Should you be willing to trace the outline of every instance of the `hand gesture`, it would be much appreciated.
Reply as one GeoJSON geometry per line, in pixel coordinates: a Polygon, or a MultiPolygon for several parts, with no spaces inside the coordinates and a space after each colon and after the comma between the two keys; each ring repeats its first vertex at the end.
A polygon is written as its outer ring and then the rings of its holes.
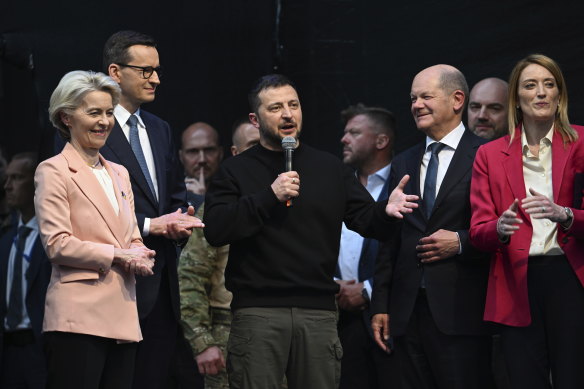
{"type": "Polygon", "coordinates": [[[204,174],[204,170],[202,167],[200,170],[200,174],[198,179],[193,177],[186,177],[185,180],[186,189],[191,192],[198,194],[204,195],[206,192],[206,184],[204,174]]]}
{"type": "Polygon", "coordinates": [[[420,239],[416,248],[418,255],[422,263],[429,263],[451,257],[459,253],[460,245],[459,238],[456,232],[441,229],[428,236],[420,239]]]}
{"type": "Polygon", "coordinates": [[[522,221],[517,215],[519,200],[515,199],[508,209],[504,211],[497,221],[497,227],[496,229],[500,240],[504,241],[508,239],[515,231],[519,229],[519,225],[522,221]]]}
{"type": "Polygon", "coordinates": [[[281,202],[285,202],[293,198],[298,197],[299,193],[300,183],[298,172],[294,171],[289,172],[281,173],[271,185],[271,187],[278,200],[281,202]]]}
{"type": "Polygon", "coordinates": [[[418,207],[418,203],[413,202],[418,200],[420,198],[416,195],[408,195],[402,192],[410,178],[410,175],[405,175],[400,181],[395,189],[391,193],[387,202],[386,211],[387,215],[395,218],[402,219],[404,214],[413,212],[413,209],[418,207]]]}
{"type": "Polygon", "coordinates": [[[568,220],[568,216],[564,208],[554,203],[546,196],[535,191],[534,189],[530,188],[529,191],[532,196],[526,198],[521,201],[521,205],[527,214],[530,214],[533,219],[542,219],[546,218],[555,223],[562,223],[568,220]]]}
{"type": "Polygon", "coordinates": [[[152,269],[154,265],[156,252],[145,247],[137,245],[127,249],[114,248],[114,264],[119,264],[128,272],[143,276],[149,276],[154,274],[152,269]]]}
{"type": "Polygon", "coordinates": [[[161,235],[167,238],[177,240],[189,237],[191,234],[193,228],[205,227],[201,220],[193,216],[195,212],[194,207],[190,206],[184,214],[180,208],[176,211],[156,218],[150,219],[150,234],[155,235],[161,235]]]}

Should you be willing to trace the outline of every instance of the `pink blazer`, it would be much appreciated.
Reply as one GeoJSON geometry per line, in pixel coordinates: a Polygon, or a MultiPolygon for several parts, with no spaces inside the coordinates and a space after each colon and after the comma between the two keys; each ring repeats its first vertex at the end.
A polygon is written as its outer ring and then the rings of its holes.
{"type": "MultiPolygon", "coordinates": [[[[490,271],[484,318],[486,320],[513,326],[528,326],[531,322],[527,288],[527,270],[529,249],[533,231],[530,217],[520,208],[519,215],[523,222],[507,244],[500,243],[496,231],[497,218],[511,205],[515,198],[522,199],[526,197],[526,192],[523,172],[521,142],[521,125],[515,130],[515,138],[511,144],[509,135],[481,146],[478,151],[474,162],[470,196],[472,213],[470,233],[470,239],[478,249],[493,253],[490,271]]],[[[554,201],[558,205],[571,207],[574,214],[574,220],[570,229],[565,231],[558,225],[557,241],[567,257],[579,280],[584,286],[584,213],[581,209],[584,184],[584,127],[572,126],[580,136],[575,143],[564,145],[561,135],[554,133],[552,144],[552,178],[554,201]]]]}
{"type": "Polygon", "coordinates": [[[91,170],[71,144],[67,143],[62,152],[40,164],[35,173],[35,205],[42,241],[48,256],[52,263],[52,274],[47,293],[43,331],[57,331],[87,334],[125,341],[140,341],[142,337],[138,317],[134,275],[126,272],[118,266],[112,266],[114,247],[123,248],[143,244],[135,219],[133,197],[128,172],[124,167],[107,161],[100,156],[100,161],[112,179],[120,213],[116,214],[104,190],[91,170]]]}

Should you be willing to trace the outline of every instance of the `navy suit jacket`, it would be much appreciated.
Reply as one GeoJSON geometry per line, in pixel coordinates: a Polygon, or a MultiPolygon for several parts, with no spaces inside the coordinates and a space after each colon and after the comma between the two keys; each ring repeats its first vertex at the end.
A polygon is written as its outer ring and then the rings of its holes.
{"type": "MultiPolygon", "coordinates": [[[[130,176],[134,198],[136,216],[140,231],[143,232],[144,218],[154,218],[186,207],[186,192],[183,169],[178,158],[178,152],[174,144],[170,127],[167,122],[141,109],[140,116],[145,125],[151,146],[154,159],[159,197],[158,202],[148,186],[146,179],[132,150],[117,120],[105,145],[99,152],[108,160],[123,165],[128,171],[130,176]]],[[[143,236],[144,243],[147,247],[156,251],[154,275],[149,277],[136,276],[137,282],[136,286],[138,310],[141,320],[150,314],[160,292],[160,287],[164,268],[167,275],[172,308],[176,319],[180,319],[180,311],[177,266],[178,248],[172,240],[159,236],[143,236]]]]}
{"type": "MultiPolygon", "coordinates": [[[[436,198],[432,214],[427,219],[423,201],[419,202],[420,206],[401,220],[394,220],[390,242],[382,244],[376,266],[375,281],[372,299],[372,313],[390,313],[390,333],[396,337],[404,334],[415,305],[423,273],[425,281],[428,303],[437,326],[444,334],[459,335],[477,335],[489,333],[490,328],[483,320],[489,265],[488,257],[474,248],[470,243],[468,233],[471,215],[470,202],[470,185],[473,161],[478,147],[486,142],[466,129],[451,161],[436,198]],[[430,235],[440,229],[458,232],[462,248],[462,254],[424,265],[419,261],[415,247],[421,238],[430,235]]],[[[390,190],[394,189],[405,174],[410,174],[410,179],[403,192],[420,196],[420,173],[421,161],[425,151],[425,141],[417,145],[396,156],[392,162],[390,190]]]]}
{"type": "MultiPolygon", "coordinates": [[[[51,264],[48,259],[39,236],[38,235],[30,254],[30,263],[27,271],[25,275],[27,284],[27,291],[25,299],[26,307],[36,339],[40,342],[44,313],[46,292],[50,280],[51,272],[51,264]]],[[[0,356],[2,351],[4,327],[4,322],[7,311],[6,298],[8,260],[14,239],[17,233],[18,222],[13,222],[12,226],[5,234],[0,237],[0,356]]]]}

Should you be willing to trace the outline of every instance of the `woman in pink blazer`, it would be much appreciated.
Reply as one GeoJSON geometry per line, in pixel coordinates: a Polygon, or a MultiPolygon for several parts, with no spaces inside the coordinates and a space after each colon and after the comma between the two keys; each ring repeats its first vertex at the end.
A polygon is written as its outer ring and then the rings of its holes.
{"type": "Polygon", "coordinates": [[[545,56],[534,54],[518,62],[510,76],[508,105],[510,134],[482,146],[478,151],[474,163],[471,190],[472,215],[470,237],[476,248],[493,253],[484,319],[500,324],[502,347],[512,388],[551,388],[551,380],[554,388],[584,388],[584,212],[581,207],[584,184],[584,127],[570,125],[567,114],[568,96],[563,76],[557,63],[545,56]]]}
{"type": "Polygon", "coordinates": [[[42,241],[53,267],[51,278],[47,293],[43,329],[45,337],[49,371],[48,388],[131,388],[136,344],[142,339],[137,310],[134,275],[151,276],[155,253],[144,246],[136,223],[131,186],[127,170],[122,166],[106,161],[99,153],[114,124],[113,110],[120,97],[120,89],[113,80],[101,73],[74,71],[65,75],[51,96],[49,112],[51,120],[67,143],[60,154],[41,163],[35,174],[35,205],[42,241]]]}

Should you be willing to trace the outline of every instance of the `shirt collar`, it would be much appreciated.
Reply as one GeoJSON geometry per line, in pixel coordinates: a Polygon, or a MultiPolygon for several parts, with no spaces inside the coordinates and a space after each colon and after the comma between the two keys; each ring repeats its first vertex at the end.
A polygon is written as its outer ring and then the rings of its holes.
{"type": "Polygon", "coordinates": [[[24,225],[25,225],[31,229],[32,230],[38,231],[38,225],[36,217],[36,215],[35,215],[25,224],[24,224],[21,216],[19,216],[18,220],[19,220],[18,224],[18,228],[19,228],[24,225]]]}
{"type": "MultiPolygon", "coordinates": [[[[390,162],[389,164],[368,176],[367,179],[368,183],[373,176],[377,177],[385,182],[388,178],[390,172],[391,164],[390,162]]],[[[355,175],[358,179],[358,171],[355,171],[355,175]]]]}
{"type": "MultiPolygon", "coordinates": [[[[529,152],[529,147],[527,142],[525,129],[523,125],[522,124],[521,138],[522,150],[524,155],[527,155],[528,150],[529,152]]],[[[542,141],[545,145],[549,146],[552,144],[553,136],[554,125],[552,123],[552,126],[545,136],[540,141],[540,145],[542,141]]]]}
{"type": "Polygon", "coordinates": [[[372,174],[386,181],[389,175],[390,171],[391,163],[380,169],[374,173],[372,174]]]}
{"type": "MultiPolygon", "coordinates": [[[[438,142],[444,144],[455,151],[465,131],[465,127],[461,121],[460,124],[451,131],[438,142]]],[[[437,141],[427,136],[426,139],[426,151],[429,145],[437,141]]]]}
{"type": "MultiPolygon", "coordinates": [[[[114,109],[114,115],[119,124],[123,127],[127,122],[129,118],[132,114],[128,111],[120,104],[118,104],[114,109]]],[[[145,127],[140,115],[140,108],[138,108],[135,113],[133,114],[137,116],[139,126],[145,127]]]]}

